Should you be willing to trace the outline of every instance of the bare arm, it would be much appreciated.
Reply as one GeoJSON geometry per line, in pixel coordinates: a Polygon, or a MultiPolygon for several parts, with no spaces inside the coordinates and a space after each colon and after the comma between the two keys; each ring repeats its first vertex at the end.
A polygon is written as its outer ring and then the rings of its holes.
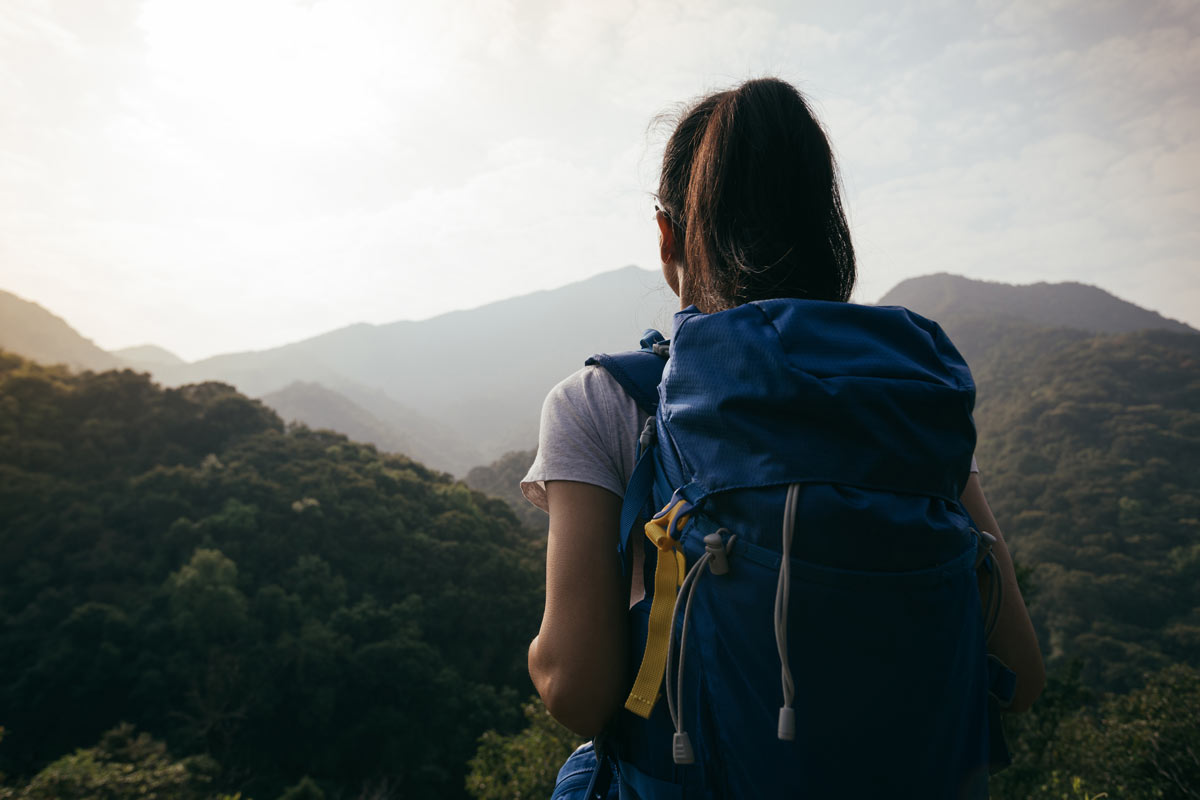
{"type": "Polygon", "coordinates": [[[531,644],[528,655],[529,672],[535,686],[551,714],[565,726],[586,737],[597,735],[624,700],[628,642],[627,622],[628,584],[621,578],[615,539],[622,500],[606,489],[589,484],[567,481],[546,481],[546,494],[550,515],[547,555],[546,607],[539,632],[531,644]]]}
{"type": "MultiPolygon", "coordinates": [[[[988,641],[988,649],[1017,674],[1015,694],[1008,711],[1023,711],[1028,709],[1040,694],[1045,684],[1045,671],[1036,635],[1019,589],[1011,557],[1004,538],[985,498],[977,473],[972,473],[961,499],[962,503],[977,525],[995,536],[997,540],[992,549],[997,579],[1003,583],[1003,599],[995,629],[988,641]]],[[[981,591],[987,591],[989,587],[981,586],[981,591]]]]}

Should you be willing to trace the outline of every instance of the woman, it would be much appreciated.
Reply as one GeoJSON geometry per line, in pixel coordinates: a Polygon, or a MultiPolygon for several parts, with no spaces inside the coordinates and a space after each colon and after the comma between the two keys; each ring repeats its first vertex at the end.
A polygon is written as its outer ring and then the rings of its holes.
{"type": "MultiPolygon", "coordinates": [[[[658,194],[657,219],[663,275],[685,309],[692,305],[707,316],[773,297],[847,303],[856,279],[854,254],[840,198],[835,162],[823,131],[796,89],[777,79],[760,79],[703,98],[685,113],[666,146],[658,194]]],[[[544,407],[538,457],[521,486],[528,498],[551,514],[547,558],[547,602],[541,629],[529,648],[529,670],[536,687],[553,716],[583,736],[596,736],[614,721],[631,686],[629,608],[644,595],[641,542],[634,546],[632,579],[624,579],[614,543],[626,485],[633,468],[636,442],[647,415],[607,371],[593,365],[569,377],[549,394],[544,407]]],[[[972,470],[960,500],[978,527],[994,534],[994,570],[1001,603],[987,648],[1018,675],[1009,711],[1026,710],[1042,689],[1044,673],[1038,645],[1015,578],[1007,547],[981,489],[978,473],[972,470]]]]}

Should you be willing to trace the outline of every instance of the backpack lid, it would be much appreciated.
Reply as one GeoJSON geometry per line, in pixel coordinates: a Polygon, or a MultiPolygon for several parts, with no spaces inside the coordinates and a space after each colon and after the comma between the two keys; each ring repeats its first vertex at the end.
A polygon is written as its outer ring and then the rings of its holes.
{"type": "Polygon", "coordinates": [[[659,387],[659,441],[679,470],[687,498],[695,503],[712,493],[734,489],[797,483],[837,483],[887,491],[935,496],[956,503],[967,481],[976,438],[973,422],[974,384],[966,363],[937,324],[906,309],[786,298],[752,302],[710,315],[691,307],[675,314],[671,353],[659,387]]]}

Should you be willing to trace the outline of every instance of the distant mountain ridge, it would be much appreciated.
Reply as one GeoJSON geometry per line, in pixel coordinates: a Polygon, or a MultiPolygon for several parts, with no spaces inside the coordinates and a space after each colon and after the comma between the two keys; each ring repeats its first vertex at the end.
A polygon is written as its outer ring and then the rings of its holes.
{"type": "MultiPolygon", "coordinates": [[[[232,384],[246,394],[261,397],[287,420],[338,430],[387,450],[399,449],[434,467],[461,475],[508,452],[526,450],[536,442],[539,409],[546,392],[593,353],[631,349],[646,326],[667,330],[677,303],[658,273],[628,266],[553,290],[542,291],[424,320],[375,325],[360,323],[270,350],[225,354],[190,363],[152,345],[105,353],[40,306],[0,292],[0,308],[18,310],[0,317],[0,347],[40,361],[93,369],[132,367],[169,386],[214,380],[232,384]]],[[[904,280],[882,298],[880,303],[904,305],[941,322],[972,363],[1005,338],[1029,336],[1028,327],[1068,330],[1107,334],[1148,328],[1195,333],[1194,329],[1084,284],[1008,285],[942,274],[904,280]]]]}
{"type": "Polygon", "coordinates": [[[1103,333],[1121,333],[1152,329],[1196,333],[1196,329],[1121,299],[1095,286],[1072,282],[1017,285],[984,281],[944,273],[906,279],[879,299],[878,305],[901,305],[936,320],[964,315],[1005,315],[1049,327],[1064,327],[1103,333]]]}
{"type": "Polygon", "coordinates": [[[123,361],[132,365],[161,366],[179,366],[187,363],[184,359],[165,349],[155,345],[147,344],[138,346],[123,348],[111,352],[123,361]]]}
{"type": "Polygon", "coordinates": [[[351,397],[318,383],[297,381],[282,389],[258,398],[288,422],[300,422],[314,429],[331,429],[348,436],[353,440],[375,444],[381,451],[401,453],[425,464],[461,475],[484,459],[481,453],[463,442],[444,426],[397,403],[382,392],[365,387],[347,388],[351,397]]]}
{"type": "MultiPolygon", "coordinates": [[[[464,474],[472,466],[489,461],[510,450],[526,449],[536,439],[539,410],[547,391],[594,353],[634,348],[645,327],[667,327],[677,302],[657,273],[628,266],[553,290],[541,291],[417,322],[404,321],[381,325],[358,324],[271,350],[223,355],[184,365],[151,369],[156,379],[170,386],[212,379],[228,383],[253,396],[268,396],[297,381],[320,384],[367,407],[354,393],[367,386],[421,417],[439,423],[456,441],[434,449],[432,465],[464,474]],[[464,463],[449,451],[478,453],[475,463],[464,463]]],[[[400,434],[411,439],[428,429],[427,424],[403,425],[400,434]]]]}
{"type": "Polygon", "coordinates": [[[49,365],[63,364],[78,370],[104,370],[118,368],[124,365],[121,359],[102,349],[75,331],[67,322],[36,303],[21,298],[9,292],[0,290],[0,347],[32,360],[49,365]]]}

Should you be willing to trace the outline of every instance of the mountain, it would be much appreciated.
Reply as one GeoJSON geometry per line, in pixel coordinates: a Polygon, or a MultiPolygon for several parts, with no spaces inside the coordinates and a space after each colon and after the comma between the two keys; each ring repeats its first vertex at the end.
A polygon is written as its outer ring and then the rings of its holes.
{"type": "Polygon", "coordinates": [[[153,377],[169,386],[211,380],[232,384],[248,395],[265,396],[298,382],[317,383],[343,395],[387,422],[387,416],[354,395],[365,386],[382,393],[382,398],[442,425],[458,443],[458,450],[480,454],[476,464],[492,460],[509,451],[527,448],[536,440],[539,409],[547,391],[596,352],[631,349],[647,326],[667,326],[677,303],[656,273],[629,266],[554,290],[534,293],[421,321],[405,321],[382,325],[358,324],[275,349],[218,356],[193,363],[152,368],[153,377]]]}
{"type": "Polygon", "coordinates": [[[103,370],[121,367],[123,363],[119,358],[95,345],[92,341],[83,337],[62,319],[37,304],[5,291],[0,291],[0,348],[45,364],[63,364],[78,370],[103,370]]]}
{"type": "MultiPolygon", "coordinates": [[[[128,364],[170,387],[213,380],[230,384],[250,396],[259,396],[288,419],[352,434],[385,450],[397,449],[460,476],[509,452],[529,449],[536,441],[539,410],[546,392],[594,352],[629,350],[646,327],[668,328],[676,303],[658,273],[629,266],[553,290],[537,292],[421,321],[404,321],[380,325],[358,324],[270,350],[225,354],[189,364],[152,345],[105,354],[40,307],[17,300],[38,323],[14,324],[14,314],[6,314],[0,346],[32,358],[100,368],[128,364]],[[90,349],[91,359],[67,358],[63,347],[39,349],[29,342],[31,332],[53,327],[61,339],[90,349]]],[[[1059,344],[1091,335],[1150,328],[1189,333],[1193,329],[1127,302],[1097,288],[1076,283],[1015,286],[941,274],[903,281],[880,300],[885,304],[902,304],[940,321],[980,376],[980,410],[986,410],[991,391],[986,380],[990,351],[1012,344],[1021,348],[1032,337],[1048,336],[1059,344]]]]}
{"type": "Polygon", "coordinates": [[[1028,571],[1026,598],[1051,668],[1079,658],[1088,685],[1123,690],[1136,685],[1142,674],[1175,662],[1200,660],[1200,544],[1200,496],[1194,490],[1200,476],[1200,332],[1090,286],[1072,283],[1013,286],[948,275],[935,275],[904,281],[881,299],[880,304],[903,305],[939,321],[970,364],[977,386],[978,457],[985,488],[1018,562],[1028,571]]]}
{"type": "Polygon", "coordinates": [[[521,491],[519,484],[530,468],[536,455],[536,450],[511,451],[487,466],[478,466],[470,470],[463,479],[468,486],[489,495],[502,499],[510,505],[519,519],[532,531],[545,536],[548,529],[548,515],[527,501],[521,491]]]}
{"type": "MultiPolygon", "coordinates": [[[[522,659],[541,607],[537,545],[503,505],[399,455],[382,454],[327,432],[290,428],[260,404],[219,383],[164,390],[131,371],[63,376],[0,353],[0,404],[14,424],[0,425],[0,542],[0,702],[7,731],[0,771],[19,776],[94,740],[117,719],[135,722],[189,752],[218,758],[226,786],[268,798],[305,773],[356,797],[365,779],[383,772],[429,796],[461,796],[463,762],[486,727],[503,728],[526,684],[522,659]]],[[[1177,671],[1200,656],[1200,334],[1086,286],[1044,286],[1057,300],[1051,316],[1028,288],[936,276],[906,283],[884,297],[940,319],[967,358],[979,386],[976,418],[983,483],[1011,547],[1052,677],[1044,699],[1010,728],[1017,764],[1000,780],[1028,779],[1030,790],[994,790],[999,798],[1046,796],[1052,782],[1102,773],[1076,766],[1064,752],[1099,752],[1070,720],[1110,732],[1122,751],[1157,758],[1195,751],[1196,676],[1186,694],[1177,671]],[[1089,691],[1130,690],[1127,727],[1118,728],[1089,705],[1089,691]],[[1187,749],[1152,731],[1145,740],[1119,737],[1166,721],[1189,737],[1187,749]],[[1136,318],[1154,323],[1131,333],[1111,327],[1136,318]]],[[[358,430],[417,452],[421,433],[450,436],[483,464],[506,437],[526,448],[466,473],[468,485],[503,498],[534,520],[546,521],[519,496],[515,485],[534,453],[536,410],[547,385],[578,366],[584,352],[629,347],[650,290],[631,302],[629,284],[656,281],[648,272],[622,270],[578,285],[421,322],[356,326],[273,351],[210,359],[251,382],[282,382],[263,399],[314,425],[358,430]],[[495,399],[491,434],[478,433],[495,399]]],[[[1089,787],[1089,793],[1127,784],[1115,777],[1089,787]]],[[[160,367],[184,375],[195,365],[160,367]]]]}
{"type": "Polygon", "coordinates": [[[1102,333],[1119,333],[1150,329],[1159,329],[1177,332],[1197,332],[1189,326],[1123,300],[1097,287],[1073,282],[1014,285],[976,280],[960,276],[942,273],[905,280],[882,297],[878,304],[905,306],[927,317],[941,321],[946,318],[979,315],[1012,317],[1045,326],[1071,328],[1102,333]]]}
{"type": "Polygon", "coordinates": [[[132,367],[148,371],[155,367],[163,367],[180,366],[186,364],[185,360],[165,349],[154,345],[147,344],[115,350],[110,352],[132,367]]]}
{"type": "Polygon", "coordinates": [[[280,390],[258,398],[287,422],[299,422],[311,428],[335,430],[356,441],[372,443],[385,452],[409,452],[411,444],[398,435],[385,423],[343,395],[316,383],[297,381],[280,390]]]}
{"type": "Polygon", "coordinates": [[[362,387],[351,390],[360,402],[317,383],[297,381],[280,390],[263,395],[260,400],[279,414],[285,421],[302,423],[313,429],[329,429],[348,436],[353,440],[373,444],[384,452],[401,453],[436,469],[458,474],[465,473],[482,459],[479,452],[468,447],[451,431],[444,426],[397,403],[378,390],[362,387]]]}
{"type": "Polygon", "coordinates": [[[1154,330],[1120,334],[1080,335],[1077,331],[1033,331],[1009,338],[973,365],[981,401],[976,417],[979,435],[978,456],[984,485],[1016,559],[1030,571],[1031,591],[1026,598],[1050,664],[1082,658],[1084,679],[1093,686],[1126,689],[1136,685],[1143,673],[1175,662],[1200,663],[1200,425],[1200,335],[1154,330]]]}

